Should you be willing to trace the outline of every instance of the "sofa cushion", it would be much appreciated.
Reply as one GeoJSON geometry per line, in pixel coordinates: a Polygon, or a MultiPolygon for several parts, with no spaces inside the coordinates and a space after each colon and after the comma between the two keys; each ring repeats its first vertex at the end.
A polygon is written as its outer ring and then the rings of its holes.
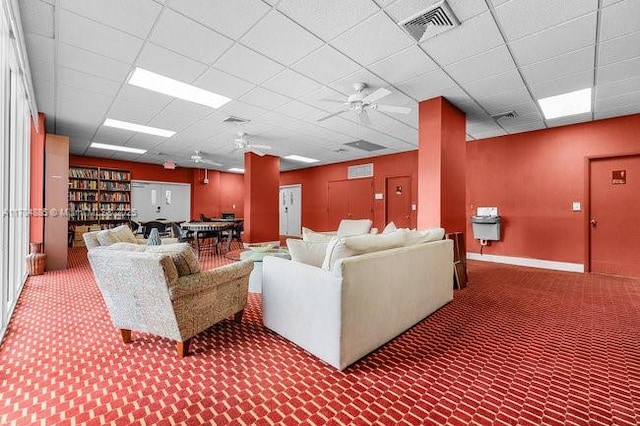
{"type": "Polygon", "coordinates": [[[443,239],[445,231],[443,228],[429,228],[431,229],[418,230],[406,231],[406,245],[420,244],[439,240],[443,239]]]}
{"type": "Polygon", "coordinates": [[[165,253],[169,255],[175,264],[178,274],[180,277],[200,272],[201,268],[196,255],[191,247],[188,243],[178,243],[174,244],[169,244],[153,246],[146,246],[146,252],[157,253],[165,253]]]}
{"type": "Polygon", "coordinates": [[[390,249],[404,246],[406,240],[405,233],[401,231],[397,231],[384,234],[368,234],[353,236],[345,238],[345,243],[348,248],[359,254],[390,249]]]}
{"type": "Polygon", "coordinates": [[[287,239],[286,241],[292,261],[298,262],[318,267],[322,266],[327,250],[328,242],[315,242],[305,241],[298,239],[287,239]]]}
{"type": "Polygon", "coordinates": [[[341,221],[337,231],[337,237],[346,237],[348,236],[365,234],[369,233],[371,229],[372,223],[371,219],[360,219],[356,220],[346,219],[341,220],[341,221]]]}
{"type": "Polygon", "coordinates": [[[137,240],[130,227],[126,224],[108,230],[117,237],[121,242],[136,243],[137,240]]]}
{"type": "Polygon", "coordinates": [[[336,235],[332,234],[322,233],[314,231],[308,228],[302,227],[302,237],[303,241],[312,242],[323,242],[327,243],[336,235]]]}
{"type": "Polygon", "coordinates": [[[103,230],[96,233],[96,237],[99,242],[101,246],[109,246],[116,243],[121,242],[122,242],[117,235],[112,232],[110,231],[112,230],[103,230]]]}
{"type": "Polygon", "coordinates": [[[384,234],[390,233],[395,231],[398,229],[393,221],[390,221],[385,227],[382,232],[384,234]]]}
{"type": "Polygon", "coordinates": [[[325,256],[322,265],[322,269],[329,271],[333,268],[337,261],[358,254],[355,250],[349,248],[346,244],[346,238],[342,238],[335,236],[331,240],[327,245],[325,256]]]}
{"type": "Polygon", "coordinates": [[[146,251],[146,246],[141,244],[125,242],[119,242],[113,244],[109,246],[105,246],[105,249],[114,250],[126,251],[133,252],[142,252],[146,251]]]}

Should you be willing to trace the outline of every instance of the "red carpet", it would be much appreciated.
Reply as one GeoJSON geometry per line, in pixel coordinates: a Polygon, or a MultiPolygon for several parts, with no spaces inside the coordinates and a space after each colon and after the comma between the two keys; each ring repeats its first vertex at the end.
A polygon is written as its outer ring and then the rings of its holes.
{"type": "MultiPolygon", "coordinates": [[[[261,326],[260,295],[252,295],[242,324],[224,321],[194,339],[192,357],[177,359],[173,341],[133,332],[134,342],[125,346],[113,328],[90,271],[84,249],[72,249],[69,270],[29,278],[0,351],[0,424],[120,424],[283,424],[416,425],[420,424],[585,425],[640,425],[640,280],[537,270],[470,261],[470,285],[455,294],[453,302],[384,347],[340,373],[261,326]]],[[[226,261],[208,257],[206,265],[226,261]]]]}

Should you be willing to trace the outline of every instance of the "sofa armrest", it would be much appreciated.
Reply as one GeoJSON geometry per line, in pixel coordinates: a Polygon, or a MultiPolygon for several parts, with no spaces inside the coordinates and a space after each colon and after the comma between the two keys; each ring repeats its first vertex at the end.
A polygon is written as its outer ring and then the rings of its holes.
{"type": "Polygon", "coordinates": [[[334,366],[339,366],[339,360],[336,356],[339,351],[342,308],[341,300],[342,278],[317,267],[272,256],[266,256],[263,261],[263,284],[262,292],[263,312],[263,322],[265,326],[298,345],[334,366]]]}
{"type": "Polygon", "coordinates": [[[253,268],[253,263],[249,259],[244,261],[238,262],[226,265],[210,270],[183,276],[178,279],[176,285],[170,288],[170,293],[173,300],[190,295],[209,290],[225,283],[246,277],[248,284],[248,277],[253,268]]]}

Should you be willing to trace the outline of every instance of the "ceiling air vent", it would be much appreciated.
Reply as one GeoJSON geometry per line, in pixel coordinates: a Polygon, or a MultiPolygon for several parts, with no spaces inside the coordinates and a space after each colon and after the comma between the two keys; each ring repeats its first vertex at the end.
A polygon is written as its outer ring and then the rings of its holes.
{"type": "Polygon", "coordinates": [[[512,119],[518,116],[518,114],[515,110],[511,110],[513,111],[504,112],[493,115],[492,116],[493,120],[508,119],[512,119]]]}
{"type": "Polygon", "coordinates": [[[410,17],[399,23],[412,38],[419,42],[426,40],[461,24],[453,13],[445,0],[438,2],[429,8],[410,17]]]}
{"type": "Polygon", "coordinates": [[[346,143],[344,145],[370,152],[379,150],[387,148],[384,146],[380,145],[363,140],[357,140],[357,141],[346,143]]]}
{"type": "Polygon", "coordinates": [[[221,121],[224,123],[245,123],[250,121],[251,120],[245,119],[244,119],[232,116],[230,116],[221,121]]]}

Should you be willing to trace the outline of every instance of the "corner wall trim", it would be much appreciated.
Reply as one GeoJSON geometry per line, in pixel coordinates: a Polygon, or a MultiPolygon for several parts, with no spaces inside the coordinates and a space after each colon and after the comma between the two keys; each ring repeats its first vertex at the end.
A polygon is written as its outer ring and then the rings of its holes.
{"type": "Polygon", "coordinates": [[[562,262],[543,260],[539,259],[525,258],[506,256],[486,255],[482,255],[478,253],[467,252],[467,259],[506,264],[521,266],[555,270],[571,272],[575,272],[584,273],[584,265],[582,264],[562,262]]]}

